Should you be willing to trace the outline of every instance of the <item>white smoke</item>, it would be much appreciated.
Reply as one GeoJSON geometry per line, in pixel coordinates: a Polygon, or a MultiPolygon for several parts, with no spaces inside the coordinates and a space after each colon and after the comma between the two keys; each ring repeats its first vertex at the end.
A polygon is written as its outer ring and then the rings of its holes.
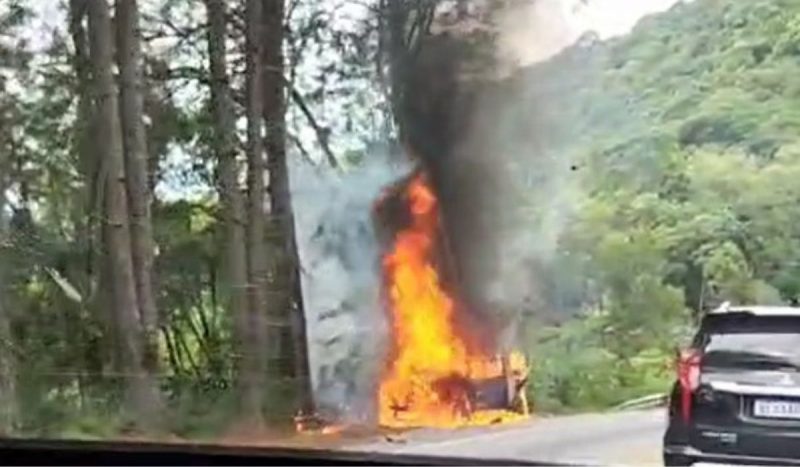
{"type": "Polygon", "coordinates": [[[692,0],[512,0],[506,8],[498,14],[496,20],[500,34],[498,40],[498,53],[505,63],[512,63],[522,67],[546,60],[572,45],[587,33],[593,33],[600,41],[629,33],[641,19],[647,15],[665,11],[680,1],[692,0]]]}
{"type": "Polygon", "coordinates": [[[527,0],[513,2],[496,16],[497,26],[500,33],[497,44],[499,57],[503,63],[508,63],[524,66],[548,59],[576,41],[581,33],[569,20],[568,9],[564,0],[527,0]]]}
{"type": "MultiPolygon", "coordinates": [[[[581,186],[568,155],[554,152],[547,141],[557,134],[571,134],[575,131],[563,117],[559,108],[564,99],[549,88],[550,84],[540,82],[540,74],[531,72],[532,67],[541,66],[588,36],[599,42],[629,33],[644,16],[667,10],[682,0],[512,0],[493,16],[497,33],[496,54],[511,78],[505,85],[509,92],[485,95],[480,114],[474,117],[473,126],[481,130],[478,145],[495,149],[496,167],[505,167],[503,190],[497,194],[499,205],[509,207],[510,214],[494,240],[497,245],[497,273],[486,279],[486,298],[500,309],[517,312],[524,309],[536,313],[542,311],[542,273],[558,251],[560,239],[573,211],[581,186]]],[[[571,67],[580,67],[584,56],[573,53],[571,67]]],[[[548,64],[550,80],[561,73],[548,64]]]]}
{"type": "Polygon", "coordinates": [[[382,189],[408,172],[408,164],[393,162],[387,152],[377,151],[358,166],[343,173],[310,165],[295,157],[290,168],[295,216],[309,348],[309,362],[316,401],[322,410],[332,411],[338,416],[349,417],[350,421],[362,421],[372,413],[370,405],[374,395],[373,383],[383,361],[378,351],[382,346],[380,340],[386,332],[379,301],[380,288],[379,249],[371,218],[372,208],[382,189]]]}

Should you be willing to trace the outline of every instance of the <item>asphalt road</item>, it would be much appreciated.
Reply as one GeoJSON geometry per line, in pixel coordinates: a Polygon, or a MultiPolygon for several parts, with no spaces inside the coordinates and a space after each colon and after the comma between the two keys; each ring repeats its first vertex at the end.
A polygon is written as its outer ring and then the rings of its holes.
{"type": "Polygon", "coordinates": [[[453,430],[420,429],[394,437],[388,437],[351,448],[360,451],[504,459],[520,459],[549,462],[572,462],[586,464],[615,465],[659,465],[661,461],[661,438],[665,429],[666,419],[665,409],[553,417],[534,417],[530,420],[509,425],[453,430]]]}

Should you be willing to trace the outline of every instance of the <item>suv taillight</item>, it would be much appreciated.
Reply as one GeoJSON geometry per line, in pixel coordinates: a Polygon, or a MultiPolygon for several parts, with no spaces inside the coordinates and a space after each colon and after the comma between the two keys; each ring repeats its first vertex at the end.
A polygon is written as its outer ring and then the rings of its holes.
{"type": "Polygon", "coordinates": [[[677,369],[677,375],[681,390],[681,411],[684,422],[689,423],[691,419],[692,396],[699,386],[700,380],[700,375],[701,359],[702,355],[700,351],[696,349],[689,349],[680,352],[678,356],[677,369]]]}

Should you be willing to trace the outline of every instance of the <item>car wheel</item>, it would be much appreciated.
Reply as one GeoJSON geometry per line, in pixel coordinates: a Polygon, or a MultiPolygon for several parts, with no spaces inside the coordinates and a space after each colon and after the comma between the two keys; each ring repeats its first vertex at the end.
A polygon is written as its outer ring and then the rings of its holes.
{"type": "Polygon", "coordinates": [[[685,455],[664,453],[663,456],[664,465],[670,467],[683,467],[690,466],[694,464],[694,459],[685,455]]]}

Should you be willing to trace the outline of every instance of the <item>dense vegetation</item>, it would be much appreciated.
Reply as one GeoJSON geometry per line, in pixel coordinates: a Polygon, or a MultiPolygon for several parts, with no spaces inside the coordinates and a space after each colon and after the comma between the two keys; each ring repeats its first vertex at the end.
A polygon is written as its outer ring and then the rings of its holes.
{"type": "Polygon", "coordinates": [[[539,363],[533,394],[544,406],[579,408],[605,406],[638,395],[663,391],[670,377],[670,350],[693,315],[726,300],[736,303],[776,304],[793,302],[800,292],[800,231],[795,220],[800,213],[800,88],[795,77],[800,70],[800,5],[795,1],[744,2],[697,0],[643,20],[629,36],[605,43],[586,40],[545,64],[528,71],[526,77],[540,84],[539,95],[555,96],[547,109],[556,130],[547,150],[569,159],[572,171],[563,177],[571,205],[555,258],[546,265],[554,280],[548,303],[583,316],[558,330],[537,330],[542,341],[533,351],[539,363]]]}
{"type": "MultiPolygon", "coordinates": [[[[0,3],[0,433],[15,435],[109,436],[169,432],[183,436],[210,435],[246,427],[252,435],[269,423],[291,429],[293,414],[310,408],[310,388],[287,166],[288,153],[334,169],[375,138],[385,139],[386,89],[372,86],[376,56],[376,22],[386,4],[351,6],[349,16],[333,5],[314,2],[254,1],[129,1],[81,0],[42,2],[16,0],[0,3]],[[361,105],[341,118],[344,106],[361,105]]],[[[397,20],[412,22],[411,4],[397,20]]]]}

